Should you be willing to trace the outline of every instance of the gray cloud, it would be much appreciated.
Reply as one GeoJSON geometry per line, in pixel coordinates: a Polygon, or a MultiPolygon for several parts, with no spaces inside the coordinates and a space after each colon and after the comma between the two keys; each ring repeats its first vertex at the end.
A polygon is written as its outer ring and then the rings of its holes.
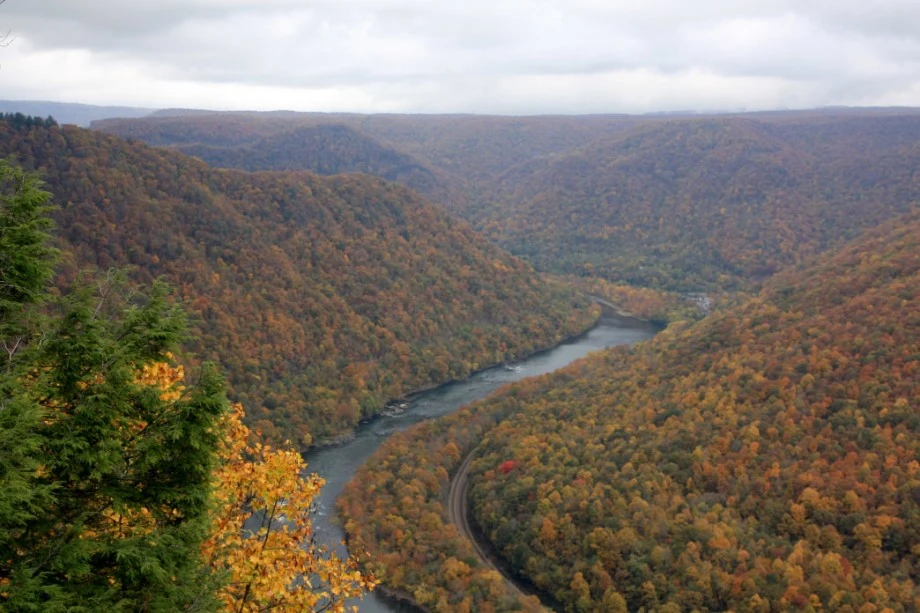
{"type": "Polygon", "coordinates": [[[469,0],[458,4],[425,0],[163,0],[126,5],[125,0],[8,0],[0,9],[0,29],[11,28],[17,36],[13,45],[0,51],[0,86],[10,98],[50,97],[67,100],[141,105],[318,110],[539,113],[544,112],[635,112],[682,109],[751,109],[849,104],[920,104],[920,4],[912,0],[755,0],[739,3],[733,0],[645,0],[641,3],[604,0],[571,0],[564,3],[539,0],[469,0]]]}

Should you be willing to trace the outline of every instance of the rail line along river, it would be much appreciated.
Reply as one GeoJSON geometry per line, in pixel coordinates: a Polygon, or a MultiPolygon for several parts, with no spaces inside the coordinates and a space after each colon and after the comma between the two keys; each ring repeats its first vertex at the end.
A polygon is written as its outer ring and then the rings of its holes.
{"type": "MultiPolygon", "coordinates": [[[[480,399],[505,384],[559,369],[591,352],[614,346],[634,343],[652,337],[660,329],[650,323],[630,318],[606,316],[584,335],[511,365],[499,366],[478,373],[465,380],[449,384],[414,396],[408,401],[405,411],[389,417],[382,417],[359,427],[353,438],[339,445],[317,449],[305,454],[309,471],[317,473],[327,481],[318,501],[314,525],[317,541],[331,545],[340,543],[345,537],[342,530],[335,520],[335,502],[345,485],[353,476],[356,471],[391,434],[405,430],[414,424],[448,414],[467,404],[480,399]]],[[[372,592],[358,603],[360,613],[402,612],[412,610],[397,604],[390,603],[372,592]]]]}

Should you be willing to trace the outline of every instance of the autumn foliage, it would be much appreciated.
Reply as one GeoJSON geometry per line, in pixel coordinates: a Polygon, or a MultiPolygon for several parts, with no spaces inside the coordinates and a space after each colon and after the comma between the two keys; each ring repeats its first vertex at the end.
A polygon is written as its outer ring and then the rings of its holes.
{"type": "Polygon", "coordinates": [[[487,406],[475,405],[438,420],[422,423],[406,432],[392,436],[356,474],[339,497],[338,507],[351,546],[367,551],[369,558],[364,565],[381,583],[382,587],[408,597],[421,606],[438,613],[475,612],[540,611],[539,601],[532,597],[524,598],[512,592],[501,575],[480,563],[472,546],[447,519],[445,504],[452,474],[482,435],[518,407],[515,398],[503,394],[502,399],[487,406]]]}
{"type": "Polygon", "coordinates": [[[318,476],[305,474],[306,466],[300,454],[292,450],[274,449],[262,443],[253,443],[248,428],[242,424],[243,412],[241,405],[235,405],[223,424],[225,435],[220,452],[222,463],[215,475],[215,507],[212,530],[201,549],[206,562],[225,582],[217,594],[227,610],[244,612],[271,611],[346,611],[346,599],[360,596],[375,585],[375,580],[358,572],[354,556],[344,561],[313,540],[311,515],[313,510],[313,502],[324,482],[318,476]]]}
{"type": "Polygon", "coordinates": [[[588,145],[521,163],[483,187],[485,205],[467,216],[476,227],[512,253],[527,258],[540,270],[599,277],[611,282],[678,291],[749,290],[784,267],[797,264],[909,209],[920,196],[920,185],[913,170],[920,159],[920,115],[911,109],[902,113],[823,116],[819,114],[688,118],[642,122],[619,134],[598,139],[588,145]]]}
{"type": "Polygon", "coordinates": [[[920,116],[915,109],[856,109],[701,117],[662,117],[603,115],[574,117],[512,117],[288,114],[284,116],[234,113],[107,120],[96,124],[101,130],[198,154],[217,165],[248,169],[308,168],[321,173],[363,171],[408,185],[460,216],[514,254],[528,258],[539,270],[601,278],[610,283],[676,291],[750,290],[785,266],[794,265],[906,210],[920,192],[913,170],[917,165],[920,116]]]}
{"type": "Polygon", "coordinates": [[[910,611],[920,606],[917,541],[920,536],[920,420],[920,217],[914,212],[810,267],[780,274],[746,305],[714,314],[694,326],[678,326],[632,351],[611,351],[571,367],[565,373],[518,386],[521,408],[485,436],[472,467],[471,496],[475,519],[511,565],[573,611],[607,611],[618,600],[630,610],[746,610],[910,611]],[[507,475],[495,469],[511,457],[520,467],[507,475]]]}
{"type": "MultiPolygon", "coordinates": [[[[589,275],[584,276],[568,275],[561,277],[564,281],[592,296],[603,300],[615,306],[618,312],[664,325],[675,321],[700,319],[716,304],[727,302],[728,297],[720,294],[706,294],[707,308],[702,308],[694,297],[670,291],[610,282],[602,278],[589,275]]],[[[737,299],[737,293],[731,299],[737,299]]]]}
{"type": "Polygon", "coordinates": [[[187,331],[184,311],[172,299],[169,288],[159,280],[147,288],[131,286],[120,272],[82,273],[78,283],[58,296],[48,289],[57,250],[49,248],[49,196],[36,176],[0,161],[0,345],[5,350],[0,370],[0,607],[5,611],[345,611],[345,600],[373,587],[374,582],[312,541],[311,504],[323,481],[302,474],[305,467],[300,455],[251,442],[238,404],[230,414],[223,380],[211,363],[198,366],[191,378],[174,354],[187,331]]]}
{"type": "MultiPolygon", "coordinates": [[[[312,523],[313,502],[325,482],[318,476],[306,474],[306,466],[300,454],[293,450],[276,449],[254,440],[254,436],[243,423],[244,411],[237,403],[224,417],[219,427],[222,434],[218,448],[219,464],[213,475],[212,511],[208,535],[201,545],[201,555],[218,586],[216,596],[226,610],[239,612],[280,611],[302,612],[313,611],[345,612],[347,599],[360,597],[377,584],[358,570],[355,556],[344,560],[314,541],[312,523]]],[[[166,362],[142,364],[136,379],[138,383],[155,389],[163,402],[172,404],[180,399],[185,389],[184,367],[166,362]]],[[[146,507],[129,513],[110,511],[105,513],[106,523],[99,528],[113,538],[131,538],[154,531],[155,525],[146,507]]],[[[133,423],[124,426],[139,432],[147,423],[133,423]]]]}
{"type": "Polygon", "coordinates": [[[541,279],[523,262],[511,257],[410,190],[363,175],[321,177],[308,173],[252,173],[213,169],[196,159],[68,126],[18,125],[0,121],[0,155],[15,154],[24,166],[41,171],[60,207],[55,214],[64,247],[73,253],[61,270],[65,279],[81,266],[133,266],[133,279],[146,283],[161,275],[173,285],[192,313],[193,338],[188,347],[201,359],[219,362],[227,374],[231,397],[247,406],[247,420],[273,442],[291,440],[299,448],[343,432],[382,409],[386,402],[413,390],[465,376],[476,370],[542,349],[589,326],[597,314],[573,291],[541,279]]]}
{"type": "Polygon", "coordinates": [[[447,521],[443,504],[449,477],[467,453],[473,452],[470,499],[475,520],[510,566],[569,611],[789,610],[910,611],[920,606],[917,571],[920,533],[920,420],[920,361],[920,217],[914,212],[806,268],[782,273],[745,304],[713,314],[697,324],[680,323],[632,350],[609,350],[553,374],[521,382],[451,416],[419,426],[387,442],[347,488],[340,506],[350,534],[373,552],[384,582],[419,596],[434,610],[454,610],[468,593],[478,594],[477,610],[506,607],[508,602],[469,587],[472,575],[459,575],[450,583],[441,571],[455,557],[475,569],[465,544],[447,521]]]}

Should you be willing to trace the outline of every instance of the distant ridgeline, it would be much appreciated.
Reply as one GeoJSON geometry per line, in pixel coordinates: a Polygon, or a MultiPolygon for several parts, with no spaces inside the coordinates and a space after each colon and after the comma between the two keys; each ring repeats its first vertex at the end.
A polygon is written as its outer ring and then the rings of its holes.
{"type": "Polygon", "coordinates": [[[466,217],[483,185],[509,168],[538,156],[585,144],[603,135],[616,134],[636,120],[627,116],[521,118],[449,115],[367,115],[324,113],[185,113],[181,111],[162,111],[142,120],[114,119],[95,122],[92,127],[127,138],[139,139],[152,145],[170,147],[200,157],[214,166],[256,170],[280,170],[303,169],[323,174],[363,172],[394,180],[418,190],[435,203],[466,217]]]}
{"type": "Polygon", "coordinates": [[[777,271],[842,242],[912,207],[920,198],[920,179],[913,170],[920,164],[920,113],[915,109],[840,109],[834,110],[721,116],[647,117],[640,116],[522,117],[221,113],[157,116],[136,120],[109,120],[93,124],[99,129],[192,153],[218,166],[283,170],[298,167],[322,173],[365,172],[405,183],[471,222],[504,248],[531,261],[540,270],[602,278],[610,282],[681,291],[752,289],[777,271]]]}
{"type": "Polygon", "coordinates": [[[7,113],[17,113],[28,116],[54,117],[60,124],[74,124],[84,127],[88,127],[92,121],[108,118],[121,117],[140,117],[150,114],[154,109],[116,106],[102,106],[85,104],[44,101],[14,100],[0,100],[0,112],[7,113]]]}
{"type": "Polygon", "coordinates": [[[379,410],[386,401],[414,389],[465,376],[476,369],[544,348],[587,327],[596,315],[585,298],[538,277],[528,265],[500,250],[408,189],[364,175],[323,178],[307,172],[259,173],[212,169],[197,159],[71,126],[57,127],[42,120],[16,121],[0,120],[0,156],[10,156],[42,174],[59,207],[55,216],[67,250],[74,255],[62,271],[71,278],[81,266],[130,266],[139,282],[162,276],[177,288],[197,320],[195,353],[224,365],[234,397],[244,402],[251,421],[270,438],[288,438],[301,445],[345,431],[379,410]]]}
{"type": "Polygon", "coordinates": [[[557,156],[535,160],[511,170],[491,185],[490,207],[479,209],[474,223],[502,246],[531,260],[539,268],[599,277],[638,285],[686,291],[751,288],[777,271],[840,243],[920,203],[920,114],[896,117],[863,117],[787,119],[710,118],[653,123],[557,156]]]}

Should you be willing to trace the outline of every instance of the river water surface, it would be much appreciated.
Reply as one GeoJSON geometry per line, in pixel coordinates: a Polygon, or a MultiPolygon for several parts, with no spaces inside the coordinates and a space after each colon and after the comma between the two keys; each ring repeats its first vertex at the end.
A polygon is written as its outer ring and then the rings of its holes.
{"type": "MultiPolygon", "coordinates": [[[[390,417],[382,417],[359,427],[353,439],[341,444],[312,451],[305,455],[309,471],[317,473],[327,481],[317,502],[317,513],[314,518],[314,531],[318,542],[330,545],[341,543],[345,534],[335,520],[335,502],[345,485],[354,475],[356,471],[391,434],[405,430],[414,424],[448,414],[467,404],[485,397],[502,385],[529,377],[548,373],[563,367],[593,351],[614,346],[634,343],[654,336],[658,328],[649,323],[630,318],[604,317],[592,330],[575,339],[511,365],[497,367],[478,373],[463,381],[452,383],[411,397],[404,413],[390,417]]],[[[386,601],[372,592],[358,603],[360,613],[404,612],[410,609],[386,601]]],[[[338,546],[339,553],[344,555],[344,547],[338,546]]]]}

